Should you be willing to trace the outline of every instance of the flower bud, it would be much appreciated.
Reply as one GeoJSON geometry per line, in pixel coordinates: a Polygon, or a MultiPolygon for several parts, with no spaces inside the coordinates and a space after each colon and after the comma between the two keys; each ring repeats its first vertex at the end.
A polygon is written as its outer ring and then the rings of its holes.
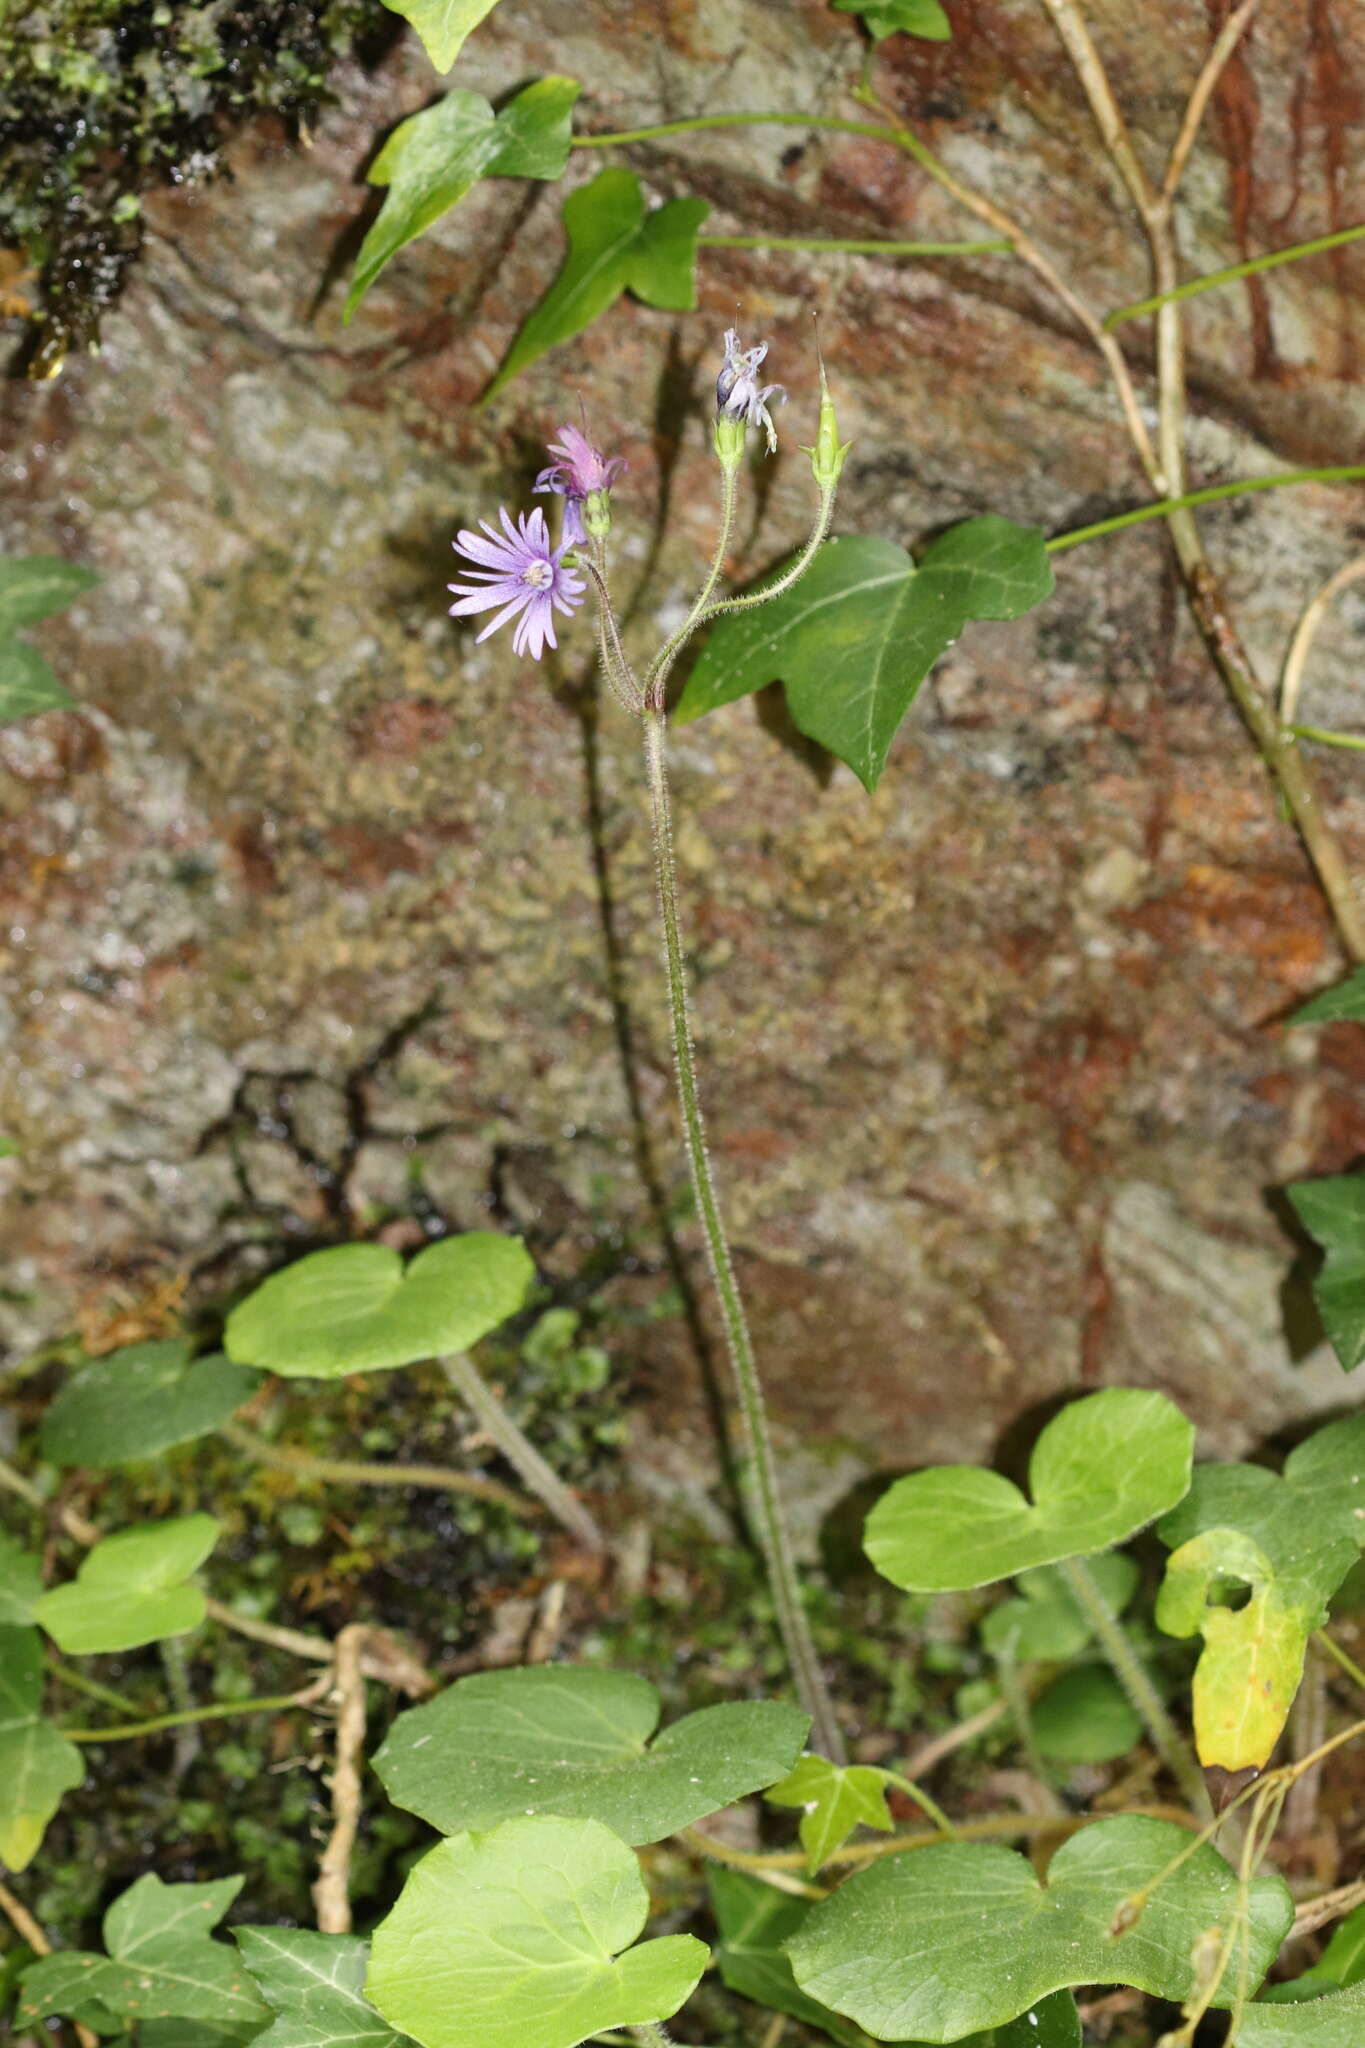
{"type": "Polygon", "coordinates": [[[814,479],[822,493],[832,491],[836,487],[845,458],[852,444],[839,442],[835,409],[822,364],[820,376],[820,402],[817,439],[813,447],[803,447],[802,451],[810,455],[814,479]]]}

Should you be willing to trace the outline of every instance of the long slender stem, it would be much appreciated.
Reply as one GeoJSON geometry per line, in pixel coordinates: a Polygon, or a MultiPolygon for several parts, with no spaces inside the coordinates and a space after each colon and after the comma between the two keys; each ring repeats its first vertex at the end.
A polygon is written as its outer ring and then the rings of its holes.
{"type": "Polygon", "coordinates": [[[945,1812],[914,1780],[890,1770],[883,1770],[880,1774],[888,1783],[896,1787],[914,1801],[925,1815],[947,1836],[955,1835],[957,1830],[945,1812]]]}
{"type": "Polygon", "coordinates": [[[792,587],[802,578],[827,536],[832,518],[836,492],[834,485],[822,489],[816,518],[807,540],[786,570],[754,590],[717,601],[705,607],[699,616],[705,621],[721,615],[758,608],[792,587]]]}
{"type": "Polygon", "coordinates": [[[666,681],[677,655],[702,618],[723,572],[734,531],[738,483],[738,467],[722,464],[721,509],[718,537],[706,577],[683,623],[665,642],[650,664],[644,679],[644,694],[647,702],[662,708],[666,681]]]}
{"type": "Polygon", "coordinates": [[[1180,509],[1219,502],[1261,491],[1300,484],[1352,481],[1365,478],[1365,463],[1287,471],[1204,488],[1172,498],[1164,498],[1132,510],[1059,535],[1045,543],[1049,552],[1057,552],[1154,519],[1166,519],[1180,509]]]}
{"type": "Polygon", "coordinates": [[[465,1354],[453,1354],[441,1359],[442,1369],[451,1384],[525,1484],[570,1534],[593,1554],[603,1554],[607,1544],[598,1523],[569,1490],[526,1437],[465,1354]]]}
{"type": "Polygon", "coordinates": [[[519,1516],[534,1515],[536,1505],[495,1481],[447,1467],[422,1464],[385,1464],[318,1457],[300,1449],[273,1444],[236,1424],[221,1425],[219,1433],[233,1445],[261,1463],[301,1478],[373,1486],[401,1486],[463,1492],[501,1505],[519,1516]]]}
{"type": "Polygon", "coordinates": [[[1210,272],[1186,281],[1163,292],[1117,309],[1106,316],[1103,324],[1107,330],[1156,311],[1165,304],[1183,301],[1227,284],[1365,238],[1365,222],[1210,272]]]}
{"type": "Polygon", "coordinates": [[[1365,553],[1348,561],[1327,580],[1304,609],[1296,627],[1283,665],[1279,695],[1279,716],[1282,723],[1292,727],[1296,721],[1306,665],[1312,645],[1334,599],[1340,592],[1365,576],[1365,553]]]}
{"type": "Polygon", "coordinates": [[[877,256],[952,257],[1011,251],[1013,241],[1003,236],[971,241],[906,241],[775,235],[698,235],[697,247],[744,249],[775,249],[824,253],[853,253],[877,256]]]}
{"type": "Polygon", "coordinates": [[[1365,1693],[1365,1671],[1322,1629],[1314,1631],[1313,1640],[1323,1652],[1333,1659],[1358,1688],[1365,1693]]]}
{"type": "Polygon", "coordinates": [[[1318,743],[1346,750],[1365,751],[1365,736],[1334,731],[1309,725],[1293,724],[1285,729],[1297,738],[1304,738],[1318,743]]]}
{"type": "Polygon", "coordinates": [[[96,1700],[129,1720],[140,1720],[145,1709],[134,1705],[119,1693],[66,1664],[49,1650],[44,1657],[45,1668],[54,1679],[86,1697],[96,1700]]]}
{"type": "Polygon", "coordinates": [[[674,1056],[688,1161],[743,1417],[756,1499],[759,1538],[765,1555],[780,1629],[801,1702],[811,1716],[814,1740],[831,1761],[844,1761],[844,1746],[805,1616],[785,1522],[764,1405],[747,1322],[721,1218],[718,1196],[706,1145],[690,1028],[684,959],[680,927],[665,753],[666,722],[662,711],[647,707],[643,719],[647,777],[650,793],[656,875],[663,932],[674,1056]]]}
{"type": "Polygon", "coordinates": [[[1157,1751],[1179,1784],[1193,1810],[1206,1815],[1210,1810],[1209,1797],[1199,1765],[1171,1719],[1150,1677],[1084,1559],[1077,1557],[1061,1561],[1057,1567],[1094,1631],[1097,1640],[1129,1700],[1142,1719],[1157,1751]]]}
{"type": "Polygon", "coordinates": [[[66,1740],[80,1744],[103,1743],[135,1739],[166,1730],[210,1720],[263,1712],[280,1711],[307,1705],[317,1695],[315,1686],[305,1692],[256,1698],[233,1702],[221,1702],[189,1710],[165,1714],[138,1723],[106,1729],[87,1729],[62,1727],[59,1731],[66,1740]]]}
{"type": "Polygon", "coordinates": [[[1229,15],[1210,50],[1189,97],[1179,131],[1170,155],[1157,203],[1168,210],[1173,206],[1192,148],[1213,93],[1242,35],[1258,8],[1260,0],[1242,0],[1242,4],[1229,15]]]}

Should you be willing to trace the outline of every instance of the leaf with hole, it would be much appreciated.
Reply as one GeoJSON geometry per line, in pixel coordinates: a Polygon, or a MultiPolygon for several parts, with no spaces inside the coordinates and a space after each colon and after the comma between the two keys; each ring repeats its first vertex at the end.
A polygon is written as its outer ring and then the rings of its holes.
{"type": "Polygon", "coordinates": [[[1318,995],[1290,1015],[1285,1021],[1292,1026],[1343,1021],[1365,1021],[1365,965],[1355,968],[1344,981],[1318,995]]]}
{"type": "MultiPolygon", "coordinates": [[[[713,1911],[722,1937],[716,1959],[725,1986],[761,2005],[820,2029],[844,2048],[866,2048],[867,2037],[862,2028],[808,1996],[797,1986],[785,1945],[801,1928],[812,1907],[811,1902],[782,1892],[747,1873],[712,1865],[707,1873],[713,1911]]],[[[1058,1992],[1002,2026],[972,2033],[958,2043],[956,2048],[1081,2048],[1081,2029],[1075,2001],[1069,1992],[1058,1992]]]]}
{"type": "MultiPolygon", "coordinates": [[[[1064,1661],[1078,1654],[1092,1640],[1092,1627],[1063,1576],[1050,1567],[1041,1567],[1018,1575],[1019,1595],[1000,1602],[985,1617],[980,1628],[983,1646],[995,1657],[1015,1663],[1035,1661],[1064,1661]]],[[[1137,1565],[1123,1553],[1109,1552],[1095,1557],[1089,1568],[1107,1605],[1114,1614],[1121,1614],[1135,1592],[1139,1576],[1137,1565]]]]}
{"type": "Polygon", "coordinates": [[[363,1990],[370,1945],[357,1937],[272,1926],[232,1929],[246,1967],[274,2021],[254,2039],[253,2048],[411,2048],[407,2037],[397,2032],[367,2001],[363,1990]]]}
{"type": "Polygon", "coordinates": [[[1285,1190],[1302,1224],[1325,1254],[1324,1265],[1312,1284],[1313,1296],[1327,1334],[1344,1371],[1351,1372],[1365,1360],[1365,1173],[1356,1173],[1294,1183],[1285,1190]]]}
{"type": "Polygon", "coordinates": [[[882,1772],[870,1766],[838,1766],[820,1755],[803,1755],[790,1774],[765,1792],[766,1799],[775,1806],[803,1809],[798,1833],[811,1870],[818,1870],[843,1844],[860,1824],[887,1833],[894,1825],[886,1803],[886,1782],[882,1772]]]}
{"type": "Polygon", "coordinates": [[[75,1580],[43,1594],[34,1607],[34,1618],[68,1654],[93,1654],[126,1650],[187,1632],[201,1624],[206,1611],[204,1593],[187,1579],[211,1552],[221,1525],[208,1515],[196,1514],[159,1523],[141,1525],[103,1539],[82,1560],[75,1580]]]}
{"type": "Polygon", "coordinates": [[[40,1437],[42,1455],[57,1465],[102,1468],[151,1457],[217,1429],[262,1384],[259,1373],[217,1354],[196,1359],[188,1342],[175,1339],[134,1344],[97,1360],[71,1375],[44,1415],[40,1437]]]}
{"type": "Polygon", "coordinates": [[[490,13],[497,0],[384,0],[385,5],[408,21],[418,35],[430,60],[440,73],[448,72],[454,64],[467,37],[490,13]]]}
{"type": "Polygon", "coordinates": [[[627,169],[612,166],[565,199],[562,213],[569,249],[557,277],[523,325],[485,396],[491,400],[517,375],[553,347],[579,334],[628,290],[649,305],[669,310],[691,310],[696,304],[695,272],[696,238],[710,208],[704,199],[677,198],[649,211],[638,177],[627,169]]]}
{"type": "Polygon", "coordinates": [[[231,2026],[262,2026],[270,2017],[233,1946],[213,1939],[212,1931],[243,1884],[240,1876],[202,1884],[166,1884],[154,1874],[146,1874],[109,1907],[102,1925],[107,1956],[59,1950],[30,1967],[23,1975],[20,2016],[31,2025],[55,2015],[79,2016],[93,2003],[128,2026],[139,2026],[152,2019],[198,2019],[231,2026]]]}
{"type": "Polygon", "coordinates": [[[951,1842],[868,1866],[815,1908],[788,1947],[797,1981],[808,1994],[853,2018],[878,2039],[948,2043],[975,2029],[1001,2026],[1053,1992],[1089,1983],[1123,1984],[1180,2002],[1195,1988],[1191,1948],[1210,1929],[1237,1930],[1223,2003],[1230,2002],[1239,1983],[1256,1986],[1273,1960],[1294,1916],[1290,1894],[1278,1876],[1254,1879],[1246,1889],[1244,1921],[1237,1876],[1211,1846],[1191,1850],[1192,1835],[1171,1823],[1134,1815],[1088,1826],[1056,1852],[1043,1886],[1024,1855],[995,1845],[951,1842]],[[1148,1886],[1151,1892],[1135,1918],[1131,1900],[1148,1886]]]}
{"type": "Polygon", "coordinates": [[[1030,1459],[1031,1505],[1011,1481],[982,1467],[933,1467],[896,1481],[876,1504],[866,1523],[865,1548],[873,1566],[894,1584],[908,1591],[967,1590],[1037,1566],[1105,1549],[1124,1540],[1181,1500],[1189,1485],[1194,1429],[1173,1403],[1157,1392],[1110,1388],[1067,1405],[1041,1432],[1030,1459]]]}
{"type": "Polygon", "coordinates": [[[1051,594],[1054,579],[1041,532],[992,515],[958,524],[929,543],[918,565],[891,540],[867,536],[827,542],[796,586],[768,604],[718,619],[682,693],[674,717],[680,725],[775,681],[784,682],[789,713],[800,730],[849,765],[870,792],[880,780],[894,735],[933,665],[972,620],[1016,619],[1051,594]]]}
{"type": "Polygon", "coordinates": [[[374,1932],[365,1992],[383,2016],[426,2048],[568,2048],[603,2030],[650,2024],[670,2017],[694,1990],[709,1957],[704,1945],[691,1936],[669,1936],[635,1945],[649,1914],[649,1898],[635,1854],[615,1833],[594,1821],[545,1817],[511,1819],[486,1833],[462,1833],[444,1840],[414,1867],[393,1910],[374,1932]]]}
{"type": "Polygon", "coordinates": [[[1280,1476],[1249,1464],[1200,1467],[1187,1497],[1160,1525],[1158,1533],[1171,1550],[1156,1608],[1157,1625],[1173,1636],[1203,1635],[1204,1643],[1193,1684],[1196,1745],[1202,1762],[1234,1771],[1266,1763],[1283,1726],[1299,1683],[1308,1638],[1326,1619],[1328,1602],[1365,1544],[1365,1417],[1357,1414],[1319,1430],[1291,1453],[1280,1476]]]}
{"type": "Polygon", "coordinates": [[[509,176],[553,180],[563,175],[570,149],[572,108],[581,88],[576,80],[552,75],[525,88],[499,113],[478,93],[458,88],[397,126],[367,173],[369,184],[388,188],[381,210],[366,235],[358,256],[342,320],[349,322],[360,300],[392,257],[458,203],[482,176],[509,176]]]}
{"type": "Polygon", "coordinates": [[[392,1801],[446,1833],[485,1828],[513,1815],[541,1813],[600,1821],[632,1845],[653,1842],[779,1779],[791,1771],[809,1728],[808,1718],[790,1705],[772,1701],[728,1703],[689,1714],[651,1741],[659,1719],[660,1697],[647,1681],[631,1674],[567,1666],[539,1666],[481,1673],[458,1681],[435,1699],[399,1716],[372,1763],[392,1801]]]}
{"type": "Polygon", "coordinates": [[[405,1268],[398,1251],[376,1244],[354,1244],[313,1253],[269,1277],[229,1316],[223,1343],[230,1358],[287,1376],[336,1378],[351,1373],[397,1368],[429,1357],[465,1350],[522,1308],[535,1275],[533,1264],[520,1240],[492,1232],[469,1232],[443,1240],[418,1253],[405,1268]]]}
{"type": "Polygon", "coordinates": [[[42,1717],[42,1643],[36,1628],[5,1626],[0,1627],[0,1862],[15,1872],[25,1869],[66,1792],[83,1783],[86,1769],[79,1750],[42,1717]]]}
{"type": "Polygon", "coordinates": [[[832,0],[837,10],[859,16],[875,41],[879,42],[898,31],[924,40],[945,41],[951,38],[951,23],[938,0],[832,0]]]}

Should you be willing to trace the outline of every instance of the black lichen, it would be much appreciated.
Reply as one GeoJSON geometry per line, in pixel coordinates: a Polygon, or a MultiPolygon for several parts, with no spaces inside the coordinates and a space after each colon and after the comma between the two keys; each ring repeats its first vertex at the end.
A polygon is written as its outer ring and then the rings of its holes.
{"type": "MultiPolygon", "coordinates": [[[[402,25],[376,0],[150,0],[0,0],[0,284],[36,277],[39,298],[24,354],[31,376],[54,375],[70,349],[95,345],[102,317],[119,296],[142,245],[141,197],[153,186],[196,181],[222,174],[224,142],[243,120],[268,112],[305,131],[325,97],[328,72],[343,53],[374,54],[402,25]]],[[[0,316],[23,313],[20,293],[0,291],[0,316]]]]}

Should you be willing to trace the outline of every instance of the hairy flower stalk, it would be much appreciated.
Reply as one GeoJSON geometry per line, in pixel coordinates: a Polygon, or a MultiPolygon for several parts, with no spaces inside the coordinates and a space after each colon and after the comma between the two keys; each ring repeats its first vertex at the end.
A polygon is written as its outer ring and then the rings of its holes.
{"type": "Polygon", "coordinates": [[[799,1696],[812,1721],[812,1740],[831,1761],[843,1762],[845,1749],[802,1604],[751,1336],[727,1240],[706,1141],[691,1033],[666,764],[666,681],[677,654],[697,627],[720,612],[759,604],[789,587],[805,571],[828,531],[844,448],[840,447],[822,365],[820,422],[810,462],[821,500],[811,536],[789,569],[763,589],[736,599],[715,599],[732,537],[739,472],[749,425],[763,429],[770,452],[777,442],[768,402],[786,392],[756,382],[767,344],[743,350],[733,329],[725,335],[723,364],[717,383],[716,451],[722,474],[721,528],[709,573],[683,624],[660,649],[640,683],[625,654],[606,579],[611,487],[624,464],[604,458],[575,428],[565,428],[534,488],[565,497],[564,538],[553,551],[539,511],[522,520],[519,533],[504,511],[505,544],[485,525],[488,542],[462,532],[459,549],[481,564],[488,590],[462,590],[458,613],[504,607],[479,638],[516,615],[519,653],[536,635],[555,645],[549,607],[571,612],[581,601],[584,586],[574,571],[585,570],[597,596],[599,645],[605,672],[616,697],[641,719],[677,1083],[688,1163],[738,1394],[753,1485],[753,1506],[782,1638],[799,1696]]]}

